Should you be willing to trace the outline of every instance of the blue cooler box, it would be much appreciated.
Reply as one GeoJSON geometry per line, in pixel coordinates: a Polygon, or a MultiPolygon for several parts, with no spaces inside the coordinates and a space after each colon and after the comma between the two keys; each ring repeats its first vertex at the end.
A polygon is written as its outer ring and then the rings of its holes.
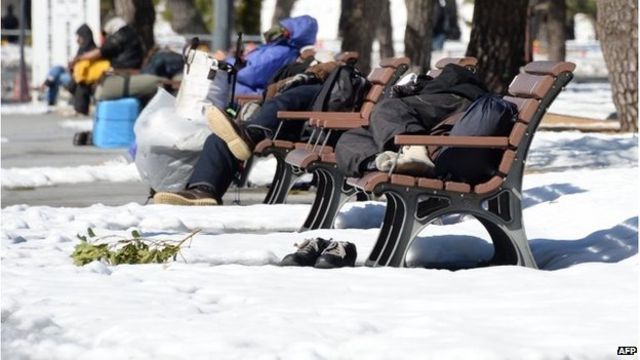
{"type": "Polygon", "coordinates": [[[103,101],[98,101],[93,131],[93,144],[98,147],[104,148],[129,147],[135,140],[134,130],[134,125],[140,110],[140,103],[138,99],[134,98],[123,98],[123,99],[103,101]]]}

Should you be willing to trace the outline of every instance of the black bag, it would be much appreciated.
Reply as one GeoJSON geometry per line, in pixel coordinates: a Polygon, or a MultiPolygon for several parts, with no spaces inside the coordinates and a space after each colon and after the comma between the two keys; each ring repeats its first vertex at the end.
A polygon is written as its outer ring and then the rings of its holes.
{"type": "Polygon", "coordinates": [[[309,67],[318,62],[313,56],[308,56],[304,61],[300,62],[295,62],[285,65],[279,69],[273,77],[269,80],[268,84],[272,84],[284,79],[303,73],[309,67]]]}
{"type": "Polygon", "coordinates": [[[180,54],[171,51],[161,50],[152,55],[147,64],[142,68],[142,73],[151,74],[170,79],[177,74],[182,73],[184,65],[184,57],[180,54]]]}
{"type": "MultiPolygon", "coordinates": [[[[440,179],[477,184],[489,180],[495,173],[503,150],[498,149],[443,147],[439,151],[434,160],[436,174],[440,179]]],[[[517,106],[494,95],[485,95],[472,103],[461,118],[451,127],[450,136],[508,136],[517,117],[517,106]]]]}
{"type": "Polygon", "coordinates": [[[326,79],[321,90],[316,97],[311,108],[312,111],[343,112],[354,112],[359,110],[370,87],[370,83],[356,68],[351,65],[342,65],[333,71],[326,79]]]}

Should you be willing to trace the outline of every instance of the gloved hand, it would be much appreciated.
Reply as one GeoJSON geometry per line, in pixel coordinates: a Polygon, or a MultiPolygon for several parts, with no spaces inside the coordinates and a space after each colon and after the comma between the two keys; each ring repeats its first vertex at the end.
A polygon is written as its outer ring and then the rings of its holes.
{"type": "Polygon", "coordinates": [[[427,75],[419,75],[414,81],[404,85],[395,85],[391,87],[391,91],[389,95],[390,98],[400,98],[408,96],[417,95],[426,85],[433,78],[427,75]]]}
{"type": "Polygon", "coordinates": [[[306,73],[302,73],[294,76],[285,82],[282,87],[278,90],[278,94],[297,86],[311,84],[319,80],[314,74],[306,73]]]}
{"type": "Polygon", "coordinates": [[[284,27],[278,24],[277,24],[273,26],[263,34],[265,39],[265,42],[268,43],[275,41],[281,38],[286,36],[288,32],[284,27]]]}

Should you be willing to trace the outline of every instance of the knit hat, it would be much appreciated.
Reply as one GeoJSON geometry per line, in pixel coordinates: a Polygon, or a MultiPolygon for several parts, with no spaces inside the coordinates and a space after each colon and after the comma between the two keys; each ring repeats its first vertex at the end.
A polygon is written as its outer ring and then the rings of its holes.
{"type": "Polygon", "coordinates": [[[121,17],[115,17],[106,22],[106,23],[104,27],[104,31],[105,31],[107,35],[112,35],[127,25],[126,21],[121,17]]]}

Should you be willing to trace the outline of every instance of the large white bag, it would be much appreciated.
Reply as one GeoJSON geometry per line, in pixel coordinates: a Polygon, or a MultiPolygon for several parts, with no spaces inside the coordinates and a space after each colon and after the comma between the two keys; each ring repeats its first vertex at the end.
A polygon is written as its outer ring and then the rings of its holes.
{"type": "Polygon", "coordinates": [[[136,137],[137,149],[135,163],[143,181],[156,191],[178,191],[184,188],[201,153],[205,140],[211,133],[203,116],[187,118],[177,114],[176,107],[176,99],[166,91],[160,88],[138,117],[134,129],[136,137]]]}
{"type": "Polygon", "coordinates": [[[179,115],[186,118],[194,118],[203,116],[206,105],[213,105],[221,109],[225,109],[229,102],[230,92],[229,73],[224,69],[228,68],[225,63],[221,63],[211,57],[208,53],[201,51],[192,49],[188,51],[184,69],[184,74],[177,97],[176,110],[179,115]]]}

